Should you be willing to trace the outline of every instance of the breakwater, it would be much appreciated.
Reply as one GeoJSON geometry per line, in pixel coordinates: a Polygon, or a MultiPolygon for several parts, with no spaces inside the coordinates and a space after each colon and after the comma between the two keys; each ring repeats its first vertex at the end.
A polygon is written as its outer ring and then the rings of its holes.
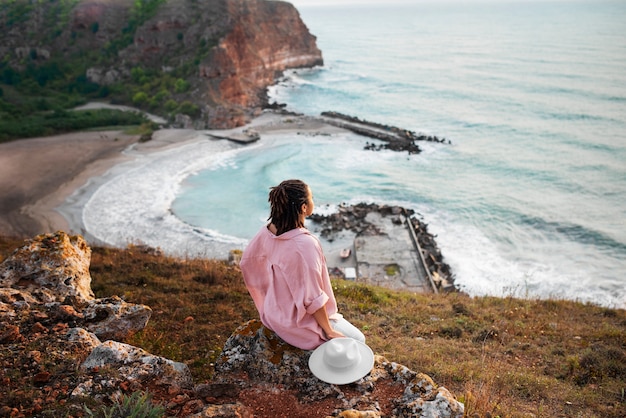
{"type": "Polygon", "coordinates": [[[421,148],[416,143],[416,141],[422,141],[442,143],[450,143],[450,141],[440,137],[422,134],[418,134],[409,130],[389,125],[363,120],[359,118],[332,111],[321,112],[321,119],[328,124],[349,130],[360,135],[369,137],[384,141],[384,144],[367,144],[364,148],[372,150],[389,149],[395,151],[406,151],[410,154],[416,154],[421,152],[421,148]]]}
{"type": "Polygon", "coordinates": [[[383,284],[385,280],[379,282],[368,275],[376,275],[376,268],[362,268],[366,266],[381,265],[388,274],[389,267],[395,266],[418,277],[407,277],[399,280],[405,284],[393,283],[391,287],[406,287],[416,291],[431,291],[436,293],[440,291],[455,291],[454,280],[450,266],[446,263],[433,235],[428,230],[428,226],[417,218],[414,210],[396,206],[391,206],[372,203],[361,203],[354,205],[340,205],[336,212],[328,215],[313,214],[308,218],[319,226],[319,234],[321,238],[331,241],[343,231],[349,231],[354,234],[354,247],[358,254],[356,264],[360,275],[366,281],[383,284]],[[397,239],[406,235],[407,227],[413,239],[409,240],[397,239]],[[383,243],[380,238],[393,235],[383,243]],[[413,266],[413,260],[420,265],[413,266]]]}

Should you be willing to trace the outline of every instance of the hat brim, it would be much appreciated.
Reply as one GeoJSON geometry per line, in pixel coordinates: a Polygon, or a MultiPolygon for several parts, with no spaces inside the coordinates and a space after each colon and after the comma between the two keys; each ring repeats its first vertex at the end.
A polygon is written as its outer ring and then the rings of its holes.
{"type": "Polygon", "coordinates": [[[309,367],[312,373],[319,379],[327,383],[340,385],[353,383],[367,375],[372,369],[374,365],[374,354],[370,347],[359,341],[355,340],[360,354],[360,362],[354,366],[347,369],[343,369],[339,370],[330,366],[325,363],[323,358],[324,346],[331,341],[328,341],[316,348],[309,358],[309,367]]]}

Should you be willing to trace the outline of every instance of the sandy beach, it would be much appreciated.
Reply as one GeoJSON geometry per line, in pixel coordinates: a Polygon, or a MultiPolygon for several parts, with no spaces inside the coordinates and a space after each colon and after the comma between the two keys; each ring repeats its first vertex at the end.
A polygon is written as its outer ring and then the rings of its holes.
{"type": "MultiPolygon", "coordinates": [[[[61,230],[80,234],[83,230],[78,214],[69,219],[56,209],[78,189],[85,187],[89,180],[102,175],[114,166],[133,157],[124,154],[131,146],[134,152],[147,153],[188,142],[203,132],[184,129],[163,129],[155,132],[151,141],[139,144],[139,136],[126,134],[120,131],[101,131],[79,132],[46,137],[23,139],[0,144],[0,234],[26,238],[39,234],[61,230]]],[[[281,115],[267,111],[245,126],[230,130],[205,132],[226,136],[251,128],[262,134],[270,132],[303,132],[319,134],[336,132],[340,129],[326,124],[317,119],[301,116],[281,115]]]]}
{"type": "Polygon", "coordinates": [[[27,237],[42,233],[68,229],[68,223],[55,209],[68,196],[91,177],[102,174],[115,163],[123,160],[122,151],[138,140],[138,136],[127,135],[120,131],[100,131],[96,132],[80,132],[61,135],[17,140],[0,144],[0,233],[10,236],[27,237]]]}

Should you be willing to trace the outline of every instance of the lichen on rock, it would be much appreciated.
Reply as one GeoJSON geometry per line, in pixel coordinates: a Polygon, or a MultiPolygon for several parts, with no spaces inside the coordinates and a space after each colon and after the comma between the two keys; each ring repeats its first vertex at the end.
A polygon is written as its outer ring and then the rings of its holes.
{"type": "Polygon", "coordinates": [[[49,302],[48,297],[54,297],[55,301],[62,302],[69,298],[80,305],[95,299],[91,286],[91,278],[89,270],[91,250],[85,241],[81,236],[72,236],[60,231],[53,234],[44,234],[27,241],[25,245],[17,250],[0,265],[0,287],[6,287],[25,291],[35,295],[42,295],[41,289],[45,289],[52,293],[45,292],[46,297],[40,302],[49,302]]]}
{"type": "Polygon", "coordinates": [[[84,397],[109,403],[120,399],[123,394],[139,391],[156,391],[166,398],[168,411],[177,411],[176,416],[207,417],[241,416],[250,418],[271,399],[277,403],[287,402],[290,409],[300,416],[311,411],[326,411],[333,417],[376,417],[387,416],[461,418],[464,406],[446,389],[437,385],[430,377],[376,355],[374,367],[367,376],[350,385],[332,385],[317,379],[309,370],[308,361],[312,351],[301,350],[288,344],[257,320],[248,321],[235,330],[225,344],[215,367],[213,381],[194,386],[190,371],[186,364],[152,354],[140,348],[110,339],[101,343],[107,337],[122,339],[146,325],[151,311],[147,306],[129,304],[117,297],[95,299],[91,291],[88,265],[90,251],[82,239],[59,232],[55,234],[41,235],[28,242],[0,265],[0,349],[12,354],[1,359],[6,368],[20,368],[35,385],[47,385],[55,378],[45,364],[66,363],[66,368],[78,371],[66,388],[67,396],[78,401],[84,397]]]}
{"type": "Polygon", "coordinates": [[[318,402],[329,398],[337,400],[338,405],[336,417],[364,417],[383,416],[392,412],[392,416],[415,417],[463,417],[464,407],[446,388],[437,386],[429,376],[415,372],[382,356],[375,356],[374,368],[367,376],[350,385],[334,385],[323,382],[315,377],[308,368],[308,360],[312,352],[296,348],[283,341],[274,333],[257,320],[252,320],[240,326],[228,339],[216,365],[216,381],[234,382],[243,387],[261,387],[268,384],[280,386],[284,391],[293,391],[302,403],[318,402]],[[380,400],[373,394],[383,389],[398,396],[380,400]]]}

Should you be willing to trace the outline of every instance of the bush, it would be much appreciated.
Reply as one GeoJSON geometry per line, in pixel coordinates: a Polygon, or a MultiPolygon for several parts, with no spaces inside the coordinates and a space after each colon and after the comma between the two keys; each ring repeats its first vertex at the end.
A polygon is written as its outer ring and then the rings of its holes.
{"type": "Polygon", "coordinates": [[[190,86],[190,83],[183,79],[179,78],[180,79],[177,79],[174,85],[174,89],[176,93],[183,93],[189,90],[190,86]]]}
{"type": "Polygon", "coordinates": [[[146,393],[136,392],[129,396],[125,396],[112,406],[103,408],[99,411],[91,411],[86,405],[84,408],[88,416],[101,418],[159,418],[165,416],[165,409],[152,403],[151,396],[146,393]]]}
{"type": "Polygon", "coordinates": [[[0,142],[13,139],[49,135],[98,127],[138,125],[147,122],[147,117],[135,112],[126,112],[118,110],[106,109],[79,111],[69,111],[57,108],[53,113],[36,113],[11,119],[0,118],[0,142]]]}
{"type": "Polygon", "coordinates": [[[188,101],[184,101],[180,106],[178,110],[179,113],[182,113],[187,115],[191,117],[194,117],[199,115],[200,110],[198,106],[188,101]]]}
{"type": "Polygon", "coordinates": [[[170,99],[166,101],[166,102],[164,105],[165,110],[169,112],[174,112],[178,107],[178,103],[174,100],[170,99]]]}
{"type": "Polygon", "coordinates": [[[132,100],[135,105],[142,105],[148,101],[148,95],[144,92],[138,92],[133,96],[132,100]]]}

